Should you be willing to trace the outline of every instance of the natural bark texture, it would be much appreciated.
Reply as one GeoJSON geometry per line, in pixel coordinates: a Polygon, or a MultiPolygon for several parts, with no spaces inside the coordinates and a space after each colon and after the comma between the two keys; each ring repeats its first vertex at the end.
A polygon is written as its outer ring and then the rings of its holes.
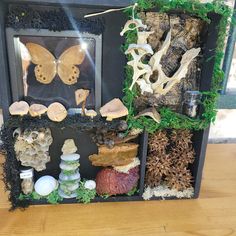
{"type": "MultiPolygon", "coordinates": [[[[166,55],[163,56],[161,60],[162,69],[166,76],[171,77],[179,68],[181,59],[184,53],[192,48],[202,47],[202,41],[201,37],[205,26],[203,21],[195,17],[190,16],[183,14],[179,15],[173,14],[168,15],[164,13],[152,12],[148,12],[146,13],[141,13],[140,16],[144,24],[148,25],[148,30],[156,32],[148,37],[148,43],[151,45],[155,52],[161,49],[163,41],[166,37],[166,33],[171,29],[171,43],[166,55]]],[[[156,102],[159,106],[164,105],[169,107],[176,111],[180,112],[183,98],[184,91],[189,90],[195,90],[199,89],[199,83],[201,70],[200,67],[200,63],[199,59],[194,59],[191,63],[188,68],[188,72],[185,78],[181,80],[181,83],[177,84],[164,96],[159,97],[156,102]]],[[[144,101],[145,94],[136,99],[144,101]]],[[[152,80],[155,81],[158,75],[152,75],[152,80]]],[[[139,101],[136,101],[136,105],[140,103],[139,101]]],[[[149,102],[147,100],[147,107],[149,102]]]]}
{"type": "Polygon", "coordinates": [[[97,166],[105,166],[103,167],[112,166],[120,166],[130,164],[137,155],[138,149],[139,144],[129,143],[122,143],[124,144],[120,144],[116,145],[112,148],[111,149],[104,145],[100,146],[98,150],[98,154],[94,154],[90,156],[89,155],[89,159],[92,163],[92,165],[97,166]]]}

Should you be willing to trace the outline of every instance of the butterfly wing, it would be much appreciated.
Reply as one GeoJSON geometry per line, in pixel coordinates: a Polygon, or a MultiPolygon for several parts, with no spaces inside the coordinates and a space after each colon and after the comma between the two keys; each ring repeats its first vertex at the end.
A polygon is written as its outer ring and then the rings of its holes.
{"type": "Polygon", "coordinates": [[[65,84],[70,85],[74,84],[76,83],[78,78],[79,78],[80,72],[79,68],[75,65],[80,65],[84,61],[85,55],[85,53],[83,49],[82,49],[80,45],[76,45],[69,48],[62,53],[58,61],[58,66],[57,71],[61,79],[65,84]]]}
{"type": "Polygon", "coordinates": [[[51,83],[57,72],[57,66],[55,60],[55,58],[48,50],[41,46],[37,44],[33,43],[27,43],[26,46],[31,56],[31,61],[35,64],[37,65],[34,70],[35,72],[36,79],[40,82],[44,84],[48,84],[51,83]]]}

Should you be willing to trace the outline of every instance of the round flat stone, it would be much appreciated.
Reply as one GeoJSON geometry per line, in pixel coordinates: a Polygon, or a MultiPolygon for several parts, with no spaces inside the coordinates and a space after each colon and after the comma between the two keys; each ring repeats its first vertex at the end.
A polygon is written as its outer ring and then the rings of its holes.
{"type": "Polygon", "coordinates": [[[80,155],[75,153],[73,154],[65,154],[61,155],[60,159],[61,157],[61,160],[66,161],[75,161],[80,159],[80,155]]]}
{"type": "Polygon", "coordinates": [[[59,178],[61,181],[77,180],[80,180],[80,174],[78,171],[74,174],[70,175],[66,175],[62,173],[60,173],[59,178]]]}
{"type": "Polygon", "coordinates": [[[71,165],[64,161],[62,161],[59,166],[60,168],[60,169],[64,170],[68,170],[68,171],[72,170],[76,170],[79,166],[81,164],[78,163],[71,165]]]}
{"type": "Polygon", "coordinates": [[[77,194],[75,193],[70,194],[72,195],[66,195],[60,188],[58,191],[59,197],[60,195],[63,199],[64,198],[68,199],[77,197],[77,194]]]}

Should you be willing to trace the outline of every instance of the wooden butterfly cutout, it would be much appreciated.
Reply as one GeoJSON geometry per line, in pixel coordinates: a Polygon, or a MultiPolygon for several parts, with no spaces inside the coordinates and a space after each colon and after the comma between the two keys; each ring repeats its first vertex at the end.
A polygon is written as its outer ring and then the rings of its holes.
{"type": "Polygon", "coordinates": [[[57,60],[47,49],[43,47],[38,44],[32,43],[27,43],[26,46],[29,51],[31,58],[32,63],[37,64],[34,70],[36,78],[38,81],[44,84],[48,84],[52,82],[57,73],[61,79],[65,84],[70,85],[75,84],[80,74],[80,69],[75,65],[80,65],[84,61],[85,55],[84,51],[79,44],[66,49],[57,60]]]}

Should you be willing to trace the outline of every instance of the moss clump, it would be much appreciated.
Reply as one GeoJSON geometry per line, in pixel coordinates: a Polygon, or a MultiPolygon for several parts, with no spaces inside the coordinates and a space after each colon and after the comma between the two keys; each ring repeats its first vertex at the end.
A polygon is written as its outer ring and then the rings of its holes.
{"type": "Polygon", "coordinates": [[[91,199],[92,201],[95,197],[96,195],[96,189],[91,189],[93,190],[85,188],[85,181],[81,181],[80,184],[79,188],[77,190],[77,196],[76,198],[78,201],[86,204],[91,202],[91,199]]]}
{"type": "MultiPolygon", "coordinates": [[[[232,11],[227,5],[225,5],[223,0],[216,0],[211,3],[204,4],[197,0],[171,0],[173,1],[165,0],[138,0],[138,6],[137,11],[147,11],[156,8],[161,12],[165,12],[167,13],[172,10],[179,10],[189,14],[200,18],[208,23],[210,23],[209,13],[215,13],[221,16],[219,27],[218,25],[219,30],[216,49],[214,58],[210,58],[209,60],[214,59],[214,68],[211,89],[207,92],[202,92],[204,96],[203,107],[203,113],[200,118],[192,119],[184,115],[179,114],[172,111],[168,108],[164,107],[159,110],[161,117],[161,122],[158,124],[151,119],[146,117],[141,117],[137,119],[134,118],[135,112],[133,104],[134,100],[138,95],[138,92],[135,86],[131,92],[129,88],[132,82],[132,78],[133,72],[131,67],[126,66],[126,79],[124,85],[124,91],[125,95],[123,100],[129,111],[127,119],[130,128],[136,128],[145,129],[150,133],[154,133],[156,130],[165,128],[184,129],[189,129],[198,130],[207,128],[211,122],[215,121],[216,113],[216,104],[218,96],[218,92],[221,88],[224,77],[224,73],[221,68],[221,63],[224,56],[224,43],[227,32],[225,30],[230,23],[232,11]]],[[[122,49],[127,49],[129,44],[136,43],[137,37],[137,32],[136,30],[130,31],[125,34],[126,42],[122,49]]],[[[130,10],[126,13],[131,17],[132,13],[130,10]]],[[[127,60],[131,60],[130,55],[127,60]]]]}

